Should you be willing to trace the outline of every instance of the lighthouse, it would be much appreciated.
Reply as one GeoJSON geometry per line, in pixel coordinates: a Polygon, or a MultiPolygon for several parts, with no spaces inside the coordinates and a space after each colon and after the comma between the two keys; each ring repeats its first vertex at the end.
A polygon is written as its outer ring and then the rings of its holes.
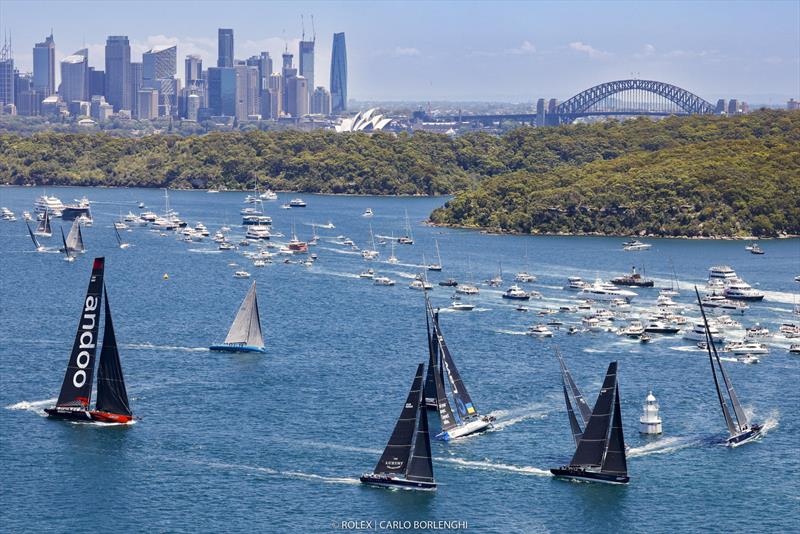
{"type": "Polygon", "coordinates": [[[651,390],[649,391],[643,406],[643,414],[640,418],[640,434],[662,434],[662,421],[659,414],[659,405],[651,390]]]}

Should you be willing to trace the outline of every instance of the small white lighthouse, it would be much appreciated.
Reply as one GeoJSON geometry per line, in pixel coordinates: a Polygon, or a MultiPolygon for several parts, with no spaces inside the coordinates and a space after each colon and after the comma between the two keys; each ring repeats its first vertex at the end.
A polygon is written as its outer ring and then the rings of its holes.
{"type": "Polygon", "coordinates": [[[659,414],[659,405],[651,390],[649,391],[643,406],[643,414],[640,418],[640,433],[645,434],[662,434],[662,421],[659,414]]]}

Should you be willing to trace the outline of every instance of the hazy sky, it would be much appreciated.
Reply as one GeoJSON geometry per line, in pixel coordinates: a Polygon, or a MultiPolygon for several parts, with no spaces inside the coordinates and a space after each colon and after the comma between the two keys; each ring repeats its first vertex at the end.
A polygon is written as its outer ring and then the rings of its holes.
{"type": "Polygon", "coordinates": [[[523,102],[541,97],[565,99],[595,84],[635,76],[674,83],[710,100],[739,97],[754,103],[778,103],[800,95],[800,1],[721,2],[385,2],[277,2],[167,1],[64,1],[6,0],[0,1],[0,29],[10,33],[16,63],[22,72],[32,70],[32,46],[54,29],[57,60],[85,46],[89,48],[91,65],[103,68],[106,35],[129,35],[134,60],[141,61],[141,52],[156,44],[178,44],[178,76],[183,77],[183,58],[187,53],[201,54],[205,66],[216,66],[218,26],[234,28],[236,57],[243,59],[264,49],[270,52],[277,67],[286,41],[295,56],[301,32],[300,14],[305,14],[306,37],[311,36],[310,14],[314,13],[316,32],[316,85],[328,85],[332,33],[346,32],[350,98],[381,100],[493,100],[523,102]]]}

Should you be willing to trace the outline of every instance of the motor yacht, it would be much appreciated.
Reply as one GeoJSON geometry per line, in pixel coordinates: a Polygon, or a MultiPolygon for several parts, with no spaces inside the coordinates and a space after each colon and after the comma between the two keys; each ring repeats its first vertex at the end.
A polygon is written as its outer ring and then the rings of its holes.
{"type": "Polygon", "coordinates": [[[294,198],[296,199],[292,199],[289,203],[289,206],[294,208],[295,207],[301,207],[305,208],[307,205],[305,201],[304,201],[300,198],[294,198]]]}
{"type": "Polygon", "coordinates": [[[385,276],[377,276],[379,277],[374,277],[373,281],[374,285],[385,286],[394,286],[396,282],[392,279],[389,278],[385,276]]]}
{"type": "Polygon", "coordinates": [[[632,272],[618,277],[612,278],[611,283],[618,286],[643,287],[653,287],[655,282],[651,279],[644,278],[641,274],[637,272],[635,267],[633,267],[632,272]]]}
{"type": "Polygon", "coordinates": [[[669,334],[675,334],[679,332],[680,328],[674,324],[663,321],[655,320],[650,320],[644,328],[644,331],[648,333],[669,334]]]}
{"type": "Polygon", "coordinates": [[[709,270],[709,280],[713,279],[732,280],[738,278],[736,273],[730,266],[724,265],[717,266],[712,266],[709,270]]]}
{"type": "Polygon", "coordinates": [[[140,214],[139,218],[149,223],[153,223],[158,219],[158,215],[155,213],[151,211],[145,211],[141,213],[140,214]]]}
{"type": "Polygon", "coordinates": [[[636,240],[631,240],[623,244],[623,250],[628,251],[637,251],[646,250],[652,247],[652,245],[636,240]]]}
{"type": "Polygon", "coordinates": [[[502,298],[506,299],[517,300],[530,300],[530,295],[520,287],[517,285],[512,285],[502,294],[502,298]]]}
{"type": "Polygon", "coordinates": [[[419,279],[414,279],[409,285],[410,289],[426,291],[432,289],[433,286],[431,284],[427,283],[423,280],[419,279]]]}
{"type": "Polygon", "coordinates": [[[450,309],[461,311],[470,311],[476,308],[474,304],[457,301],[453,301],[450,306],[450,309]]]}
{"type": "Polygon", "coordinates": [[[259,214],[245,214],[242,218],[242,225],[272,225],[272,217],[259,214]]]}
{"type": "Polygon", "coordinates": [[[456,288],[456,293],[461,294],[470,295],[474,295],[479,294],[480,290],[475,286],[471,284],[459,284],[456,288]]]}
{"type": "Polygon", "coordinates": [[[618,298],[622,298],[629,302],[639,295],[632,291],[618,288],[610,284],[604,283],[599,278],[590,286],[585,286],[581,292],[581,297],[588,299],[599,301],[610,301],[618,298]]]}
{"type": "MultiPolygon", "coordinates": [[[[698,342],[706,342],[707,340],[706,329],[704,324],[701,320],[700,322],[694,322],[691,328],[687,328],[683,333],[683,338],[687,340],[698,342]]],[[[708,331],[712,341],[716,344],[724,343],[725,339],[725,335],[721,333],[715,325],[709,325],[708,331]]]]}
{"type": "Polygon", "coordinates": [[[540,324],[530,326],[526,334],[531,336],[538,337],[553,337],[553,333],[546,325],[540,324]]]}
{"type": "Polygon", "coordinates": [[[745,302],[731,300],[722,295],[713,292],[701,298],[701,304],[705,310],[718,310],[721,312],[733,312],[742,314],[750,308],[745,302]]]}
{"type": "Polygon", "coordinates": [[[583,281],[581,277],[573,276],[568,277],[568,281],[564,288],[565,290],[576,291],[581,291],[590,285],[587,282],[583,281]]]}
{"type": "Polygon", "coordinates": [[[248,227],[245,236],[247,239],[262,240],[268,240],[271,236],[269,227],[262,225],[252,225],[248,227]]]}
{"type": "Polygon", "coordinates": [[[764,293],[751,287],[749,284],[740,279],[729,279],[722,293],[729,299],[749,301],[761,301],[764,297],[764,293]]]}
{"type": "Polygon", "coordinates": [[[63,202],[55,196],[48,196],[45,194],[36,199],[34,206],[34,211],[38,213],[41,212],[48,211],[51,217],[61,217],[64,206],[63,202]]]}
{"type": "Polygon", "coordinates": [[[536,276],[529,273],[525,271],[517,272],[514,279],[516,282],[527,283],[532,283],[537,280],[536,276]]]}
{"type": "Polygon", "coordinates": [[[620,334],[628,337],[637,338],[641,336],[645,333],[645,328],[639,320],[632,320],[627,327],[623,328],[619,333],[620,334]]]}
{"type": "Polygon", "coordinates": [[[272,201],[277,200],[278,197],[277,194],[270,189],[268,189],[259,195],[259,199],[263,200],[272,201]]]}
{"type": "Polygon", "coordinates": [[[733,353],[734,355],[753,354],[768,354],[769,350],[767,344],[747,341],[742,342],[733,342],[724,346],[723,351],[733,353]]]}
{"type": "Polygon", "coordinates": [[[362,217],[372,217],[373,215],[373,210],[370,208],[366,208],[364,212],[362,213],[362,217]]]}
{"type": "Polygon", "coordinates": [[[765,327],[763,327],[757,323],[751,327],[746,329],[745,334],[745,339],[753,339],[766,338],[770,337],[770,331],[765,327]]]}

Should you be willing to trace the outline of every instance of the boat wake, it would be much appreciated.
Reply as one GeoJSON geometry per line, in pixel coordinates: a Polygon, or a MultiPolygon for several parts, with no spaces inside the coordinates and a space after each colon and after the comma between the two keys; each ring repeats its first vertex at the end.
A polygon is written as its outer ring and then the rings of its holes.
{"type": "Polygon", "coordinates": [[[343,477],[328,477],[311,473],[306,473],[294,471],[281,471],[266,467],[250,466],[246,465],[218,463],[196,462],[215,468],[244,470],[278,477],[317,481],[326,483],[343,484],[360,484],[359,480],[355,478],[343,477]]]}
{"type": "Polygon", "coordinates": [[[162,346],[149,343],[135,343],[133,344],[120,344],[120,347],[133,350],[158,350],[173,351],[196,352],[208,352],[208,347],[192,347],[170,346],[162,346]]]}
{"type": "Polygon", "coordinates": [[[192,248],[194,249],[187,249],[188,252],[206,254],[220,254],[224,251],[219,250],[207,249],[198,249],[192,248]]]}
{"type": "Polygon", "coordinates": [[[534,404],[522,408],[507,410],[494,410],[487,415],[496,419],[490,432],[497,432],[526,420],[533,419],[540,419],[544,418],[549,414],[549,410],[545,409],[542,404],[534,404]]]}
{"type": "Polygon", "coordinates": [[[47,416],[43,409],[45,407],[54,405],[57,399],[55,398],[37,401],[23,401],[10,405],[6,406],[6,409],[13,410],[24,410],[33,412],[43,417],[47,416]]]}
{"type": "Polygon", "coordinates": [[[494,332],[496,333],[510,335],[525,335],[528,333],[525,331],[518,331],[499,329],[495,329],[494,332]]]}
{"type": "Polygon", "coordinates": [[[665,454],[670,453],[696,445],[701,444],[703,440],[692,437],[664,437],[640,447],[636,447],[630,448],[627,452],[627,457],[632,458],[660,454],[665,454]]]}
{"type": "Polygon", "coordinates": [[[550,477],[551,473],[547,470],[543,470],[535,467],[527,466],[519,466],[493,462],[487,459],[480,461],[475,461],[458,458],[434,458],[434,461],[449,463],[465,468],[493,471],[509,472],[532,476],[539,476],[550,477]]]}

